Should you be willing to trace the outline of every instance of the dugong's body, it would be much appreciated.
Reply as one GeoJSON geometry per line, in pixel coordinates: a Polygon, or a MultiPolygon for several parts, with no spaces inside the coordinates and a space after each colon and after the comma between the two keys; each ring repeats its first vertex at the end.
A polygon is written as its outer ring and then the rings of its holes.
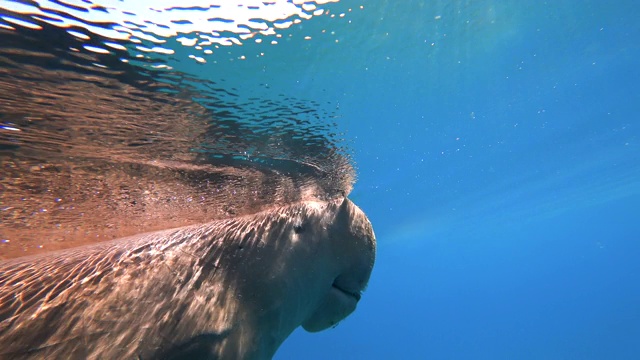
{"type": "Polygon", "coordinates": [[[347,199],[327,202],[302,202],[247,216],[165,231],[150,233],[46,255],[0,262],[0,358],[93,359],[153,359],[158,358],[269,359],[290,333],[300,325],[310,331],[318,331],[334,325],[353,311],[369,278],[375,255],[375,239],[372,228],[364,213],[347,199]]]}

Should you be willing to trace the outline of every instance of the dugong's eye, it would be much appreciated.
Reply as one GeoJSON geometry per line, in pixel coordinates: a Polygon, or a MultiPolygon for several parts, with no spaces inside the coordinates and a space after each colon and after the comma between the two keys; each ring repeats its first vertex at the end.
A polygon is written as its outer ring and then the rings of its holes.
{"type": "Polygon", "coordinates": [[[293,229],[296,234],[300,234],[300,233],[304,232],[305,229],[300,225],[295,225],[293,229]]]}

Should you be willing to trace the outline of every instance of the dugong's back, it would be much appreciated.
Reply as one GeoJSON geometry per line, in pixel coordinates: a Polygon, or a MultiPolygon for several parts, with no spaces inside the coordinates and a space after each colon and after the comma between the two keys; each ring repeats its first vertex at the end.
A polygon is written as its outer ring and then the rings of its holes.
{"type": "Polygon", "coordinates": [[[253,215],[196,226],[146,234],[42,256],[0,262],[0,358],[96,359],[161,358],[259,359],[270,358],[291,331],[306,321],[312,329],[322,329],[342,319],[353,310],[369,277],[375,253],[375,238],[366,216],[346,198],[343,202],[305,202],[253,215]]]}
{"type": "Polygon", "coordinates": [[[154,237],[170,236],[170,231],[137,238],[133,237],[102,245],[79,248],[47,256],[37,256],[0,263],[0,358],[115,358],[117,354],[126,354],[125,349],[118,349],[119,343],[130,344],[139,336],[146,340],[153,337],[144,336],[145,327],[155,326],[149,322],[153,314],[160,315],[158,311],[144,313],[141,306],[143,302],[150,308],[166,305],[161,295],[165,284],[176,284],[169,276],[165,282],[159,280],[169,274],[159,256],[152,256],[154,237]],[[157,290],[153,291],[145,282],[153,283],[157,290]],[[107,341],[111,343],[112,348],[105,348],[107,341]]]}

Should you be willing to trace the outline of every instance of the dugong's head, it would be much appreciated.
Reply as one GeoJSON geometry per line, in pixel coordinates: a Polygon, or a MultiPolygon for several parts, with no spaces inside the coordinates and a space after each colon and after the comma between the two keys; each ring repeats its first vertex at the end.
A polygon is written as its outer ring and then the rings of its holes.
{"type": "Polygon", "coordinates": [[[376,239],[371,224],[364,213],[348,199],[338,201],[320,202],[307,202],[287,207],[275,215],[271,212],[265,222],[271,224],[267,231],[273,242],[264,244],[256,253],[246,257],[253,259],[243,265],[247,272],[238,290],[244,297],[244,303],[250,302],[255,305],[243,318],[253,318],[255,332],[253,337],[267,334],[272,340],[260,339],[269,342],[273,352],[294,329],[301,325],[306,331],[315,332],[334,326],[354,311],[368,282],[375,260],[376,239]]]}
{"type": "Polygon", "coordinates": [[[336,211],[334,220],[331,224],[327,241],[330,246],[325,271],[332,269],[328,273],[331,284],[327,280],[319,287],[325,295],[320,297],[320,301],[315,302],[309,315],[302,324],[303,328],[310,332],[320,331],[333,326],[353,312],[369,279],[374,263],[376,246],[374,233],[371,224],[363,212],[349,199],[345,199],[336,211]]]}

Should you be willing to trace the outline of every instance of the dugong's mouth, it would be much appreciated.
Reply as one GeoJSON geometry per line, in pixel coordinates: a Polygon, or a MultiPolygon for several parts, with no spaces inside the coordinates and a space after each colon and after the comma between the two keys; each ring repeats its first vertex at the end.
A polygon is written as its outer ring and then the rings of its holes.
{"type": "Polygon", "coordinates": [[[348,290],[335,283],[333,283],[326,296],[315,311],[302,323],[302,327],[309,332],[317,332],[335,326],[355,310],[358,303],[361,297],[360,293],[356,291],[348,290]]]}
{"type": "Polygon", "coordinates": [[[353,298],[357,301],[359,301],[361,298],[361,294],[360,292],[356,292],[350,291],[340,286],[334,282],[332,285],[332,288],[348,296],[353,298]]]}

